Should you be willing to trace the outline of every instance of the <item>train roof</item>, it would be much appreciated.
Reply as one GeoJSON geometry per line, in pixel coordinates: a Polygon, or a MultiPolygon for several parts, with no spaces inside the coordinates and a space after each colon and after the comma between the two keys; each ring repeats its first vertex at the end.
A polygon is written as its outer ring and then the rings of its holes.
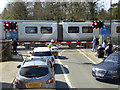
{"type": "Polygon", "coordinates": [[[58,23],[56,21],[48,20],[0,20],[0,22],[8,22],[6,21],[13,22],[47,22],[54,23],[58,23]]]}

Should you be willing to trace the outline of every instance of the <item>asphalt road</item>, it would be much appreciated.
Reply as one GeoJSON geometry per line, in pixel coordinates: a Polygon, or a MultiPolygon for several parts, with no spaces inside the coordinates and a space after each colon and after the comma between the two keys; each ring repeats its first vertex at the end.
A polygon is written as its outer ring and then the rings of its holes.
{"type": "Polygon", "coordinates": [[[68,86],[70,81],[71,88],[118,88],[118,87],[117,83],[109,82],[97,81],[92,75],[91,71],[94,64],[88,59],[80,49],[79,50],[77,49],[68,49],[70,50],[66,50],[62,51],[61,56],[59,58],[61,59],[59,59],[62,64],[62,65],[67,67],[67,77],[69,81],[67,82],[68,86]]]}
{"type": "MultiPolygon", "coordinates": [[[[114,82],[110,82],[100,81],[96,80],[92,75],[91,71],[94,64],[93,63],[84,53],[84,52],[80,51],[82,50],[78,48],[79,49],[70,49],[62,48],[64,49],[60,49],[59,54],[58,60],[57,58],[56,60],[55,71],[56,87],[57,88],[118,88],[118,83],[114,82]]],[[[5,71],[1,70],[3,71],[1,72],[6,72],[1,75],[4,76],[1,83],[3,83],[5,82],[9,84],[10,85],[5,84],[7,85],[4,84],[4,87],[8,87],[8,86],[10,87],[12,82],[13,82],[14,79],[16,74],[17,74],[18,70],[16,67],[17,65],[21,63],[21,61],[19,60],[17,61],[12,61],[12,63],[10,64],[3,64],[3,66],[2,66],[4,70],[5,71]],[[12,68],[15,67],[15,69],[12,68]],[[10,79],[7,78],[12,78],[10,79]]],[[[21,49],[23,50],[19,50],[19,55],[28,55],[28,50],[27,50],[21,49]]]]}

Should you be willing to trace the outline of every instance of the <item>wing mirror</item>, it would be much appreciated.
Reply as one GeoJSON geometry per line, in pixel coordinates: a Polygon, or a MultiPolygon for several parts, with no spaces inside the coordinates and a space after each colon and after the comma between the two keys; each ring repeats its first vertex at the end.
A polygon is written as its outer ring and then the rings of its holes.
{"type": "Polygon", "coordinates": [[[18,65],[17,68],[20,68],[21,66],[22,65],[18,65]]]}

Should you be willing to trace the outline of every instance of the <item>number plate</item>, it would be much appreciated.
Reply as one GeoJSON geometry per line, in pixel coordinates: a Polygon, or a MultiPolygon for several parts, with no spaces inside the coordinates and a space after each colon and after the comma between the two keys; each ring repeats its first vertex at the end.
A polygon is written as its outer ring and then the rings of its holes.
{"type": "Polygon", "coordinates": [[[30,88],[31,87],[41,87],[42,83],[27,83],[26,86],[30,88]]]}

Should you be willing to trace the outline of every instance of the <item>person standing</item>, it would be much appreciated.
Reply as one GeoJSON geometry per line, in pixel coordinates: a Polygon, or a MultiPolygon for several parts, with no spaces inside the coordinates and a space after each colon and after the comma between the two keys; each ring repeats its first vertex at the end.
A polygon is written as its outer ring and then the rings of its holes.
{"type": "Polygon", "coordinates": [[[112,46],[111,41],[108,41],[108,43],[105,49],[107,56],[109,56],[112,52],[113,44],[112,46]]]}
{"type": "Polygon", "coordinates": [[[93,46],[92,51],[93,53],[95,49],[95,53],[96,51],[97,46],[96,43],[97,39],[96,36],[94,36],[93,41],[93,46]]]}
{"type": "Polygon", "coordinates": [[[49,43],[48,47],[51,48],[54,44],[54,40],[52,38],[51,43],[49,43]]]}
{"type": "Polygon", "coordinates": [[[102,47],[105,48],[106,46],[105,40],[103,40],[102,47]]]}
{"type": "Polygon", "coordinates": [[[12,43],[13,49],[13,54],[17,54],[17,42],[15,38],[14,39],[12,43]]]}

